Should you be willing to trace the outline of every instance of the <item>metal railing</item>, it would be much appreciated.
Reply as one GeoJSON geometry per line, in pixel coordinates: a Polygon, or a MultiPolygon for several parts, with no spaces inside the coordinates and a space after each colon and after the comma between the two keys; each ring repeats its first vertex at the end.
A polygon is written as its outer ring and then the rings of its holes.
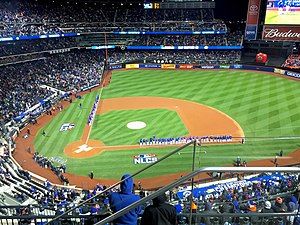
{"type": "MultiPolygon", "coordinates": [[[[92,197],[82,202],[76,206],[68,210],[62,214],[52,219],[51,221],[47,222],[47,224],[48,224],[61,218],[78,208],[96,198],[106,193],[119,185],[123,182],[140,174],[144,171],[145,171],[151,168],[164,160],[177,153],[183,149],[193,144],[194,149],[193,151],[195,156],[196,142],[197,141],[192,141],[172,151],[159,159],[155,162],[149,165],[134,173],[130,176],[112,185],[104,190],[99,192],[99,193],[92,197]]],[[[193,156],[193,166],[195,162],[195,159],[193,156]]]]}
{"type": "MultiPolygon", "coordinates": [[[[201,168],[196,170],[166,186],[151,194],[128,206],[99,222],[95,223],[95,225],[105,225],[113,221],[127,213],[131,210],[139,206],[148,202],[164,193],[169,190],[178,186],[186,181],[193,179],[196,176],[201,173],[214,172],[234,172],[238,173],[247,172],[253,173],[268,172],[281,172],[298,173],[300,172],[300,168],[292,167],[263,167],[265,168],[259,167],[209,167],[205,168],[201,168]]],[[[192,212],[190,212],[189,217],[190,225],[192,220],[192,212]]],[[[225,213],[218,216],[225,216],[225,213]]],[[[278,215],[277,213],[273,213],[272,215],[278,215]]],[[[238,214],[229,214],[233,216],[238,214]]],[[[202,217],[205,214],[201,214],[202,217]]],[[[296,214],[291,214],[294,215],[296,214]]]]}

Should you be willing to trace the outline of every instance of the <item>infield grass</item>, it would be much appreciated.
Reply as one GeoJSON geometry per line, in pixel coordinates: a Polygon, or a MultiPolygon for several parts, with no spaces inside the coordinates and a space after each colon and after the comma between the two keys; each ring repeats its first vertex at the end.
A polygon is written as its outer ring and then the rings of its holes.
{"type": "MultiPolygon", "coordinates": [[[[166,71],[156,70],[132,70],[130,71],[114,71],[110,86],[104,89],[101,98],[109,98],[139,96],[150,96],[167,97],[190,100],[213,107],[227,114],[239,123],[243,129],[247,138],[246,144],[242,145],[211,146],[206,148],[207,154],[200,154],[201,161],[200,166],[219,166],[231,163],[238,156],[247,160],[259,159],[267,157],[274,157],[281,149],[286,154],[300,147],[299,139],[281,140],[275,139],[282,136],[287,137],[300,136],[300,82],[257,72],[248,72],[236,70],[183,71],[171,70],[166,71]],[[260,137],[274,137],[273,140],[260,139],[260,137]]],[[[84,159],[71,159],[64,155],[63,150],[66,145],[80,138],[93,102],[97,93],[93,92],[82,98],[84,110],[78,108],[79,100],[77,100],[50,122],[44,129],[51,135],[44,137],[39,133],[35,141],[35,148],[45,156],[60,156],[67,159],[67,168],[69,172],[87,176],[89,171],[93,170],[96,177],[111,178],[118,178],[125,172],[134,172],[146,165],[134,165],[132,156],[140,154],[153,153],[160,157],[175,148],[132,150],[128,150],[105,152],[92,158],[84,159]],[[60,132],[59,129],[62,123],[75,122],[75,128],[67,132],[60,132]]],[[[128,135],[129,129],[123,128],[127,122],[126,118],[122,118],[122,112],[129,121],[142,119],[152,122],[155,118],[150,110],[140,110],[136,112],[130,110],[112,112],[97,117],[94,124],[91,137],[106,142],[118,144],[123,143],[135,143],[140,136],[134,134],[128,135]],[[112,131],[117,127],[121,127],[122,123],[122,128],[112,131]]],[[[191,152],[188,148],[186,153],[174,156],[152,170],[142,174],[141,177],[148,177],[183,171],[188,171],[191,167],[191,152]]],[[[170,118],[162,123],[166,130],[156,131],[153,126],[143,133],[144,137],[159,136],[153,132],[163,132],[159,135],[175,136],[174,132],[185,133],[185,126],[170,130],[170,124],[178,123],[178,116],[168,111],[170,118]]],[[[168,112],[154,110],[158,116],[168,112]]]]}
{"type": "Polygon", "coordinates": [[[98,140],[99,139],[107,145],[134,145],[138,144],[139,140],[143,138],[149,138],[154,136],[159,137],[170,137],[170,134],[174,136],[171,137],[180,136],[184,136],[188,134],[188,131],[185,127],[178,115],[177,112],[168,110],[156,109],[147,110],[143,109],[144,110],[121,110],[113,111],[100,115],[96,116],[92,131],[90,138],[98,140]],[[146,127],[139,130],[135,130],[127,128],[127,124],[134,121],[141,121],[146,123],[146,127]]]}

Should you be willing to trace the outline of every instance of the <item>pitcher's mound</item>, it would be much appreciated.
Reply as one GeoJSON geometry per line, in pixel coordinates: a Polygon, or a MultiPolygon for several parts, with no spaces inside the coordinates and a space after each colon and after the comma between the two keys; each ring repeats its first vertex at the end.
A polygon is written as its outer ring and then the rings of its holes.
{"type": "Polygon", "coordinates": [[[127,124],[127,128],[134,130],[137,130],[142,129],[146,127],[146,123],[145,123],[141,121],[134,121],[132,122],[131,122],[127,124]]]}

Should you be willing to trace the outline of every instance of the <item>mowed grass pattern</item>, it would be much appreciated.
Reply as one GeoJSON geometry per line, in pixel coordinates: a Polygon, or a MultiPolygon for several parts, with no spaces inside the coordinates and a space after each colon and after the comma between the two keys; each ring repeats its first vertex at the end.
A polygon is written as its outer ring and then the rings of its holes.
{"type": "Polygon", "coordinates": [[[98,93],[96,92],[92,92],[84,96],[80,100],[78,99],[71,104],[68,108],[63,110],[59,115],[55,117],[42,129],[38,133],[35,139],[35,150],[36,150],[43,155],[48,156],[57,156],[65,158],[63,151],[66,145],[81,138],[84,128],[87,123],[89,113],[93,104],[98,93]],[[69,131],[60,132],[60,127],[65,123],[75,123],[75,128],[69,131]],[[41,134],[44,129],[46,133],[46,138],[41,134]],[[81,110],[78,103],[82,103],[82,108],[81,110]]]}
{"type": "Polygon", "coordinates": [[[109,112],[102,115],[96,116],[90,138],[97,140],[101,140],[104,144],[109,145],[136,145],[141,138],[149,138],[154,136],[161,137],[168,137],[183,136],[188,134],[188,131],[185,127],[178,115],[175,111],[156,109],[144,109],[142,110],[118,110],[109,112]],[[141,121],[146,123],[146,127],[142,129],[134,130],[127,128],[127,124],[134,121],[141,121]]]}
{"type": "Polygon", "coordinates": [[[230,116],[240,124],[248,136],[289,136],[300,135],[300,84],[299,82],[256,72],[248,72],[236,70],[184,71],[175,70],[163,71],[158,70],[150,71],[132,70],[130,71],[120,71],[114,72],[111,84],[103,93],[102,98],[110,98],[128,96],[154,96],[178,98],[198,102],[216,108],[230,116]]]}
{"type": "MultiPolygon", "coordinates": [[[[212,166],[230,164],[237,156],[246,157],[246,161],[266,157],[272,157],[281,150],[286,154],[300,147],[299,139],[280,140],[253,139],[249,137],[264,137],[300,136],[300,83],[295,81],[256,72],[248,72],[236,70],[185,71],[137,70],[129,71],[115,71],[110,86],[104,89],[101,99],[132,96],[152,96],[167,97],[190,100],[216,108],[230,116],[240,124],[248,138],[245,145],[234,145],[205,147],[207,154],[199,153],[200,161],[200,166],[212,166]]],[[[135,154],[154,153],[160,157],[174,148],[165,149],[130,150],[107,152],[89,159],[68,159],[68,171],[86,176],[90,170],[94,171],[96,177],[113,178],[118,178],[125,172],[135,172],[145,165],[133,165],[132,158],[135,154]]],[[[78,100],[71,107],[63,112],[46,126],[45,130],[51,133],[50,137],[44,138],[39,134],[34,145],[43,155],[64,157],[63,148],[69,143],[80,138],[84,126],[90,109],[83,110],[78,117],[78,100]],[[66,133],[58,132],[61,124],[69,121],[71,117],[76,125],[74,130],[66,133]]],[[[148,177],[158,175],[191,170],[191,152],[188,148],[186,153],[182,154],[174,159],[169,159],[156,168],[143,174],[142,177],[148,177]]],[[[93,138],[104,136],[110,143],[114,143],[114,139],[121,139],[128,135],[121,132],[112,132],[113,127],[118,127],[123,119],[110,120],[112,124],[107,124],[101,116],[96,118],[92,133],[93,138]],[[108,135],[109,131],[113,135],[108,135]]],[[[83,101],[84,108],[91,106],[97,93],[92,93],[88,96],[84,96],[83,101]]],[[[167,128],[164,132],[172,133],[172,129],[167,128]]],[[[132,143],[139,137],[133,135],[132,143]]],[[[146,136],[158,135],[150,132],[146,136]]],[[[102,116],[109,116],[112,112],[102,116]]],[[[126,117],[130,115],[125,111],[126,117]]]]}

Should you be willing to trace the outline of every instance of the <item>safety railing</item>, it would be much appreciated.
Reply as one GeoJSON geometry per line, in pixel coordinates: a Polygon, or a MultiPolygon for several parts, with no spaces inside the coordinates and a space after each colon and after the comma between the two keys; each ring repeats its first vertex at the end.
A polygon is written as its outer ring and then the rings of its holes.
{"type": "Polygon", "coordinates": [[[126,179],[121,180],[110,186],[104,190],[99,192],[99,193],[92,197],[80,203],[74,207],[59,215],[54,218],[50,221],[47,221],[46,225],[47,224],[51,224],[51,222],[53,222],[67,215],[78,208],[89,202],[94,199],[107,193],[113,189],[118,186],[123,182],[127,180],[135,177],[145,171],[148,170],[156,165],[160,163],[166,159],[182,150],[189,146],[193,146],[193,164],[192,169],[194,169],[195,156],[196,146],[196,141],[191,141],[180,147],[176,149],[165,155],[159,159],[155,162],[146,166],[138,171],[134,173],[130,176],[125,178],[126,179]]]}
{"type": "MultiPolygon", "coordinates": [[[[259,167],[208,167],[206,168],[201,168],[196,170],[166,186],[151,194],[128,206],[99,222],[95,223],[97,225],[105,225],[115,220],[128,212],[133,209],[148,202],[166,192],[174,188],[179,186],[186,181],[191,180],[196,176],[201,173],[214,172],[219,172],[224,173],[228,172],[241,173],[249,172],[249,173],[272,172],[279,172],[298,173],[300,172],[300,168],[296,167],[263,167],[265,168],[259,167]]],[[[192,220],[193,216],[192,211],[188,214],[189,216],[189,224],[192,224],[192,220]]],[[[283,214],[286,216],[293,216],[297,215],[295,212],[290,214],[283,214]]],[[[230,214],[226,216],[238,216],[239,214],[230,214]]],[[[278,216],[279,214],[276,213],[268,215],[273,217],[274,215],[278,216]]],[[[223,217],[227,215],[222,214],[218,217],[223,217]]],[[[264,214],[259,214],[262,216],[268,216],[264,214]]],[[[201,214],[202,216],[206,214],[201,214]]],[[[247,216],[249,217],[249,213],[247,216]]],[[[240,214],[243,216],[245,215],[240,214]]],[[[192,197],[191,200],[192,202],[192,197]]]]}

